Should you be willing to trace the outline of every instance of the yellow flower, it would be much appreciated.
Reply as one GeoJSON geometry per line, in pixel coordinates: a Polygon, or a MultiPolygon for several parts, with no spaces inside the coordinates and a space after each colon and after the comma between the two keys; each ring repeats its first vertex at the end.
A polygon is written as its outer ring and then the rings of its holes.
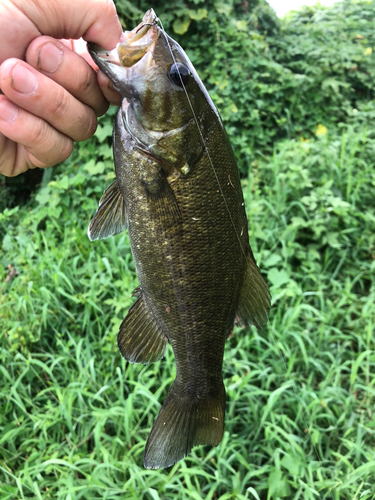
{"type": "Polygon", "coordinates": [[[326,134],[328,129],[324,125],[320,124],[318,124],[315,134],[318,136],[319,135],[324,135],[326,134]]]}
{"type": "Polygon", "coordinates": [[[371,47],[367,47],[364,52],[364,54],[365,56],[373,54],[372,53],[372,49],[371,47]]]}

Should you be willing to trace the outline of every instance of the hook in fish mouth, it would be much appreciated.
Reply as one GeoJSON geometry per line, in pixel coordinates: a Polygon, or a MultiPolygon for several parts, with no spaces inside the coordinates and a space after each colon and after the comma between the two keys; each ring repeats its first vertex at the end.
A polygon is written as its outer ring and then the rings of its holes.
{"type": "Polygon", "coordinates": [[[138,33],[145,25],[152,26],[156,25],[159,21],[159,19],[156,15],[153,9],[151,8],[146,12],[144,16],[141,24],[132,31],[136,30],[135,31],[135,33],[138,33]]]}

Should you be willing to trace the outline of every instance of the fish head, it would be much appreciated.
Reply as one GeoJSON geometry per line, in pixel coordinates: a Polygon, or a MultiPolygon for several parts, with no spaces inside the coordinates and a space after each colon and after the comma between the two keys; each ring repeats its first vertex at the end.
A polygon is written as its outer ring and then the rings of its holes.
{"type": "Polygon", "coordinates": [[[151,8],[136,28],[123,34],[123,40],[113,51],[107,51],[89,43],[89,50],[97,65],[112,80],[114,88],[123,96],[122,112],[124,116],[124,126],[137,141],[152,154],[170,163],[182,173],[187,173],[200,157],[205,147],[202,135],[208,135],[209,117],[213,110],[218,119],[217,112],[207,92],[188,57],[180,46],[159,27],[155,12],[151,8]]]}

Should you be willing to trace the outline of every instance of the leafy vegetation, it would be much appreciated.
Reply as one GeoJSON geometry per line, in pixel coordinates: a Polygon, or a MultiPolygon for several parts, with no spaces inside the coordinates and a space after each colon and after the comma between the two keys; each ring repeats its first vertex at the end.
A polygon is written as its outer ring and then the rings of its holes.
{"type": "MultiPolygon", "coordinates": [[[[264,0],[222,2],[215,0],[174,0],[170,3],[155,1],[153,6],[165,26],[184,47],[219,108],[236,153],[241,171],[246,173],[254,156],[271,153],[275,141],[285,138],[312,138],[319,124],[332,127],[358,121],[372,123],[375,117],[374,101],[375,93],[375,34],[373,24],[375,16],[375,2],[346,0],[335,4],[331,8],[306,7],[281,21],[264,0]]],[[[128,25],[134,26],[134,9],[129,13],[128,4],[120,0],[117,5],[128,25]]],[[[133,2],[139,16],[150,6],[146,1],[133,2]]]]}
{"type": "MultiPolygon", "coordinates": [[[[353,78],[349,86],[338,85],[338,95],[324,94],[319,64],[315,62],[309,75],[297,36],[312,48],[308,56],[320,61],[318,42],[309,40],[307,28],[315,38],[318,17],[333,24],[339,5],[330,9],[310,8],[272,25],[272,13],[258,4],[250,15],[237,3],[229,4],[229,14],[219,12],[210,2],[187,4],[181,2],[178,8],[207,9],[207,18],[191,21],[189,51],[218,104],[243,163],[251,166],[243,181],[251,243],[258,262],[271,287],[273,306],[269,323],[261,332],[236,328],[225,349],[224,378],[228,396],[225,434],[222,444],[214,449],[199,447],[187,458],[167,471],[146,471],[141,464],[146,438],[174,376],[174,359],[170,348],[162,361],[145,367],[124,362],[115,346],[118,327],[132,302],[131,294],[137,283],[127,233],[99,242],[89,242],[85,231],[102,192],[114,178],[110,142],[114,108],[101,121],[94,139],[77,145],[71,158],[54,170],[24,207],[10,202],[0,213],[0,499],[174,499],[312,499],[369,500],[375,497],[374,407],[375,241],[375,135],[368,124],[372,116],[371,74],[374,54],[364,55],[358,75],[350,75],[339,67],[331,68],[330,79],[353,78]],[[307,101],[303,91],[297,109],[287,104],[285,87],[271,73],[268,84],[259,75],[245,84],[275,89],[264,100],[270,122],[259,120],[259,129],[244,120],[255,110],[250,92],[243,96],[239,73],[223,73],[223,63],[201,37],[201,52],[198,43],[200,22],[218,29],[217,47],[223,48],[243,66],[255,63],[234,48],[251,39],[255,48],[265,45],[265,37],[274,37],[264,57],[272,51],[274,64],[284,72],[304,66],[313,97],[307,101]],[[288,138],[273,129],[274,119],[282,105],[294,117],[288,138]],[[254,19],[249,32],[222,22],[226,15],[236,23],[245,14],[254,19]],[[368,85],[368,93],[358,97],[354,89],[368,85]],[[352,109],[359,111],[345,114],[349,102],[352,109]],[[263,31],[256,36],[256,22],[263,31]],[[282,44],[283,35],[292,41],[282,44]]],[[[346,20],[338,16],[337,38],[342,22],[354,27],[352,16],[375,8],[372,2],[346,2],[346,20]]],[[[350,39],[354,50],[367,51],[366,13],[358,41],[350,39]]],[[[166,16],[169,27],[189,12],[176,10],[166,16]]]]}

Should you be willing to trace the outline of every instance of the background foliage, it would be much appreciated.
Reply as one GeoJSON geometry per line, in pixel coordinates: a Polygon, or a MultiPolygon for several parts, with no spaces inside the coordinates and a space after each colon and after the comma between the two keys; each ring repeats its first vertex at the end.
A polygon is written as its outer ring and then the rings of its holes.
{"type": "MultiPolygon", "coordinates": [[[[328,127],[342,126],[351,122],[371,123],[374,119],[375,63],[373,52],[375,44],[375,2],[340,1],[330,8],[304,7],[281,22],[265,1],[230,0],[225,2],[196,0],[192,1],[175,0],[170,3],[159,1],[153,2],[153,7],[162,20],[166,30],[174,33],[176,39],[184,47],[219,108],[236,153],[241,171],[246,172],[253,156],[269,153],[277,140],[284,138],[312,138],[319,122],[328,127]]],[[[133,2],[139,9],[133,8],[129,17],[128,3],[119,2],[118,6],[130,28],[135,22],[133,11],[138,17],[150,6],[146,1],[133,2]]]]}
{"type": "MultiPolygon", "coordinates": [[[[375,140],[373,130],[374,35],[370,27],[375,14],[375,2],[342,2],[331,8],[310,7],[279,21],[265,2],[208,2],[176,0],[171,7],[160,1],[153,4],[165,27],[187,50],[221,112],[239,159],[253,250],[273,293],[271,319],[263,331],[236,329],[226,346],[224,371],[227,399],[226,431],[222,445],[214,449],[196,448],[190,457],[166,471],[144,471],[141,456],[148,433],[175,375],[171,349],[162,361],[146,367],[128,364],[120,356],[115,345],[118,327],[132,302],[131,293],[137,284],[127,233],[91,244],[85,232],[101,193],[114,177],[111,150],[111,132],[115,110],[111,108],[91,140],[77,145],[69,161],[46,173],[38,190],[27,201],[17,182],[0,185],[0,376],[0,499],[203,499],[371,499],[375,497],[374,409],[375,237],[375,140]]],[[[126,26],[132,28],[149,6],[146,2],[117,2],[126,26]]]]}

